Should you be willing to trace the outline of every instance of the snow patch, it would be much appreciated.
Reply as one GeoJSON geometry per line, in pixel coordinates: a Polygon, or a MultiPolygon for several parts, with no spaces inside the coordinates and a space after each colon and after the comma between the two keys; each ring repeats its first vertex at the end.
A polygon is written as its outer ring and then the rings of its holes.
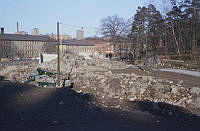
{"type": "Polygon", "coordinates": [[[184,74],[193,76],[200,77],[200,72],[196,71],[183,70],[179,69],[152,69],[155,70],[164,71],[168,72],[172,72],[184,74]]]}

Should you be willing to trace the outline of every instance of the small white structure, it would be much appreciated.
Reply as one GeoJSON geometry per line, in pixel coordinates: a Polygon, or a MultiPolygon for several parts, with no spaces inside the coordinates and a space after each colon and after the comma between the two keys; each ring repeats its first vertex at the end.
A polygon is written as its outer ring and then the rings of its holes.
{"type": "Polygon", "coordinates": [[[40,54],[40,63],[47,62],[49,62],[55,59],[57,59],[57,54],[40,54]]]}

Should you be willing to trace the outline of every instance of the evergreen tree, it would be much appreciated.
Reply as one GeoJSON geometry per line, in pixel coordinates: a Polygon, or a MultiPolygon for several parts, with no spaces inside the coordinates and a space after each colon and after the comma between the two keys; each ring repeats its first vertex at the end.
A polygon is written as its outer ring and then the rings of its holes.
{"type": "Polygon", "coordinates": [[[138,7],[137,13],[135,14],[134,19],[132,26],[132,30],[131,35],[132,40],[138,56],[139,57],[147,56],[148,52],[156,54],[155,53],[157,48],[160,44],[162,40],[162,36],[163,20],[161,15],[159,11],[157,11],[154,5],[151,4],[147,7],[138,7]]]}
{"type": "Polygon", "coordinates": [[[181,45],[180,44],[182,40],[181,41],[182,35],[181,37],[182,31],[183,28],[181,27],[182,21],[182,12],[178,6],[174,5],[171,11],[167,13],[167,18],[165,20],[166,27],[168,31],[166,35],[167,35],[167,39],[169,40],[167,46],[170,52],[174,52],[179,54],[179,55],[181,54],[180,47],[181,45]]]}
{"type": "Polygon", "coordinates": [[[192,54],[196,52],[197,47],[199,38],[200,30],[199,26],[200,22],[200,1],[198,0],[185,0],[181,6],[180,7],[183,11],[183,15],[185,16],[184,19],[185,17],[188,26],[187,26],[188,28],[187,29],[191,31],[188,31],[188,35],[190,40],[188,41],[189,45],[189,48],[191,52],[190,53],[192,54]]]}
{"type": "Polygon", "coordinates": [[[199,41],[199,36],[200,32],[199,27],[200,19],[199,15],[200,9],[200,1],[198,0],[187,0],[179,2],[176,1],[176,0],[172,0],[174,1],[172,3],[173,7],[171,11],[167,13],[167,18],[165,21],[167,25],[166,26],[166,27],[169,31],[167,35],[167,39],[171,40],[169,41],[168,42],[168,47],[171,52],[173,52],[175,49],[180,56],[180,54],[184,54],[191,53],[192,54],[196,52],[199,41]]]}

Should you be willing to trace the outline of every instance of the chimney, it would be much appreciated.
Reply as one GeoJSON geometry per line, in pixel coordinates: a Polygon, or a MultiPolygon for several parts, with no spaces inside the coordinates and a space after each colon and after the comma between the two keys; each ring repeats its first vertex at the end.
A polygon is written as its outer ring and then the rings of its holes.
{"type": "Polygon", "coordinates": [[[19,23],[17,21],[17,32],[19,32],[19,23]]]}
{"type": "Polygon", "coordinates": [[[4,34],[4,29],[5,28],[1,27],[1,34],[4,34]]]}

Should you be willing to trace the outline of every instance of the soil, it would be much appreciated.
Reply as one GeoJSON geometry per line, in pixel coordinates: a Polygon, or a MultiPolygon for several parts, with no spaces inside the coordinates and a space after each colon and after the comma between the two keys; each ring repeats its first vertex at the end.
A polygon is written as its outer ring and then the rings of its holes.
{"type": "Polygon", "coordinates": [[[117,70],[112,70],[112,73],[132,73],[132,72],[138,75],[145,76],[152,76],[157,78],[166,79],[167,79],[176,83],[177,83],[182,80],[183,82],[183,86],[187,88],[196,87],[200,87],[200,78],[198,77],[182,74],[178,73],[168,72],[156,71],[143,67],[141,68],[144,68],[144,72],[143,70],[140,70],[136,68],[121,69],[117,70]]]}
{"type": "MultiPolygon", "coordinates": [[[[156,103],[149,101],[139,101],[129,102],[125,100],[119,101],[114,99],[106,100],[114,106],[106,107],[99,106],[102,101],[96,97],[89,93],[84,94],[75,92],[72,88],[43,88],[17,83],[13,83],[9,81],[0,81],[0,131],[48,131],[83,130],[81,131],[95,130],[99,131],[112,130],[118,131],[119,130],[146,130],[150,131],[159,130],[161,131],[182,130],[186,131],[191,130],[200,130],[200,118],[191,114],[185,109],[179,108],[179,107],[163,103],[157,103],[164,109],[175,112],[171,115],[166,114],[152,108],[156,103]]],[[[146,69],[148,71],[143,71],[138,69],[130,68],[129,69],[117,70],[112,70],[112,73],[128,73],[133,72],[137,74],[154,76],[160,78],[166,78],[175,82],[183,80],[185,88],[186,87],[200,86],[199,78],[175,73],[154,71],[146,69]]]]}

